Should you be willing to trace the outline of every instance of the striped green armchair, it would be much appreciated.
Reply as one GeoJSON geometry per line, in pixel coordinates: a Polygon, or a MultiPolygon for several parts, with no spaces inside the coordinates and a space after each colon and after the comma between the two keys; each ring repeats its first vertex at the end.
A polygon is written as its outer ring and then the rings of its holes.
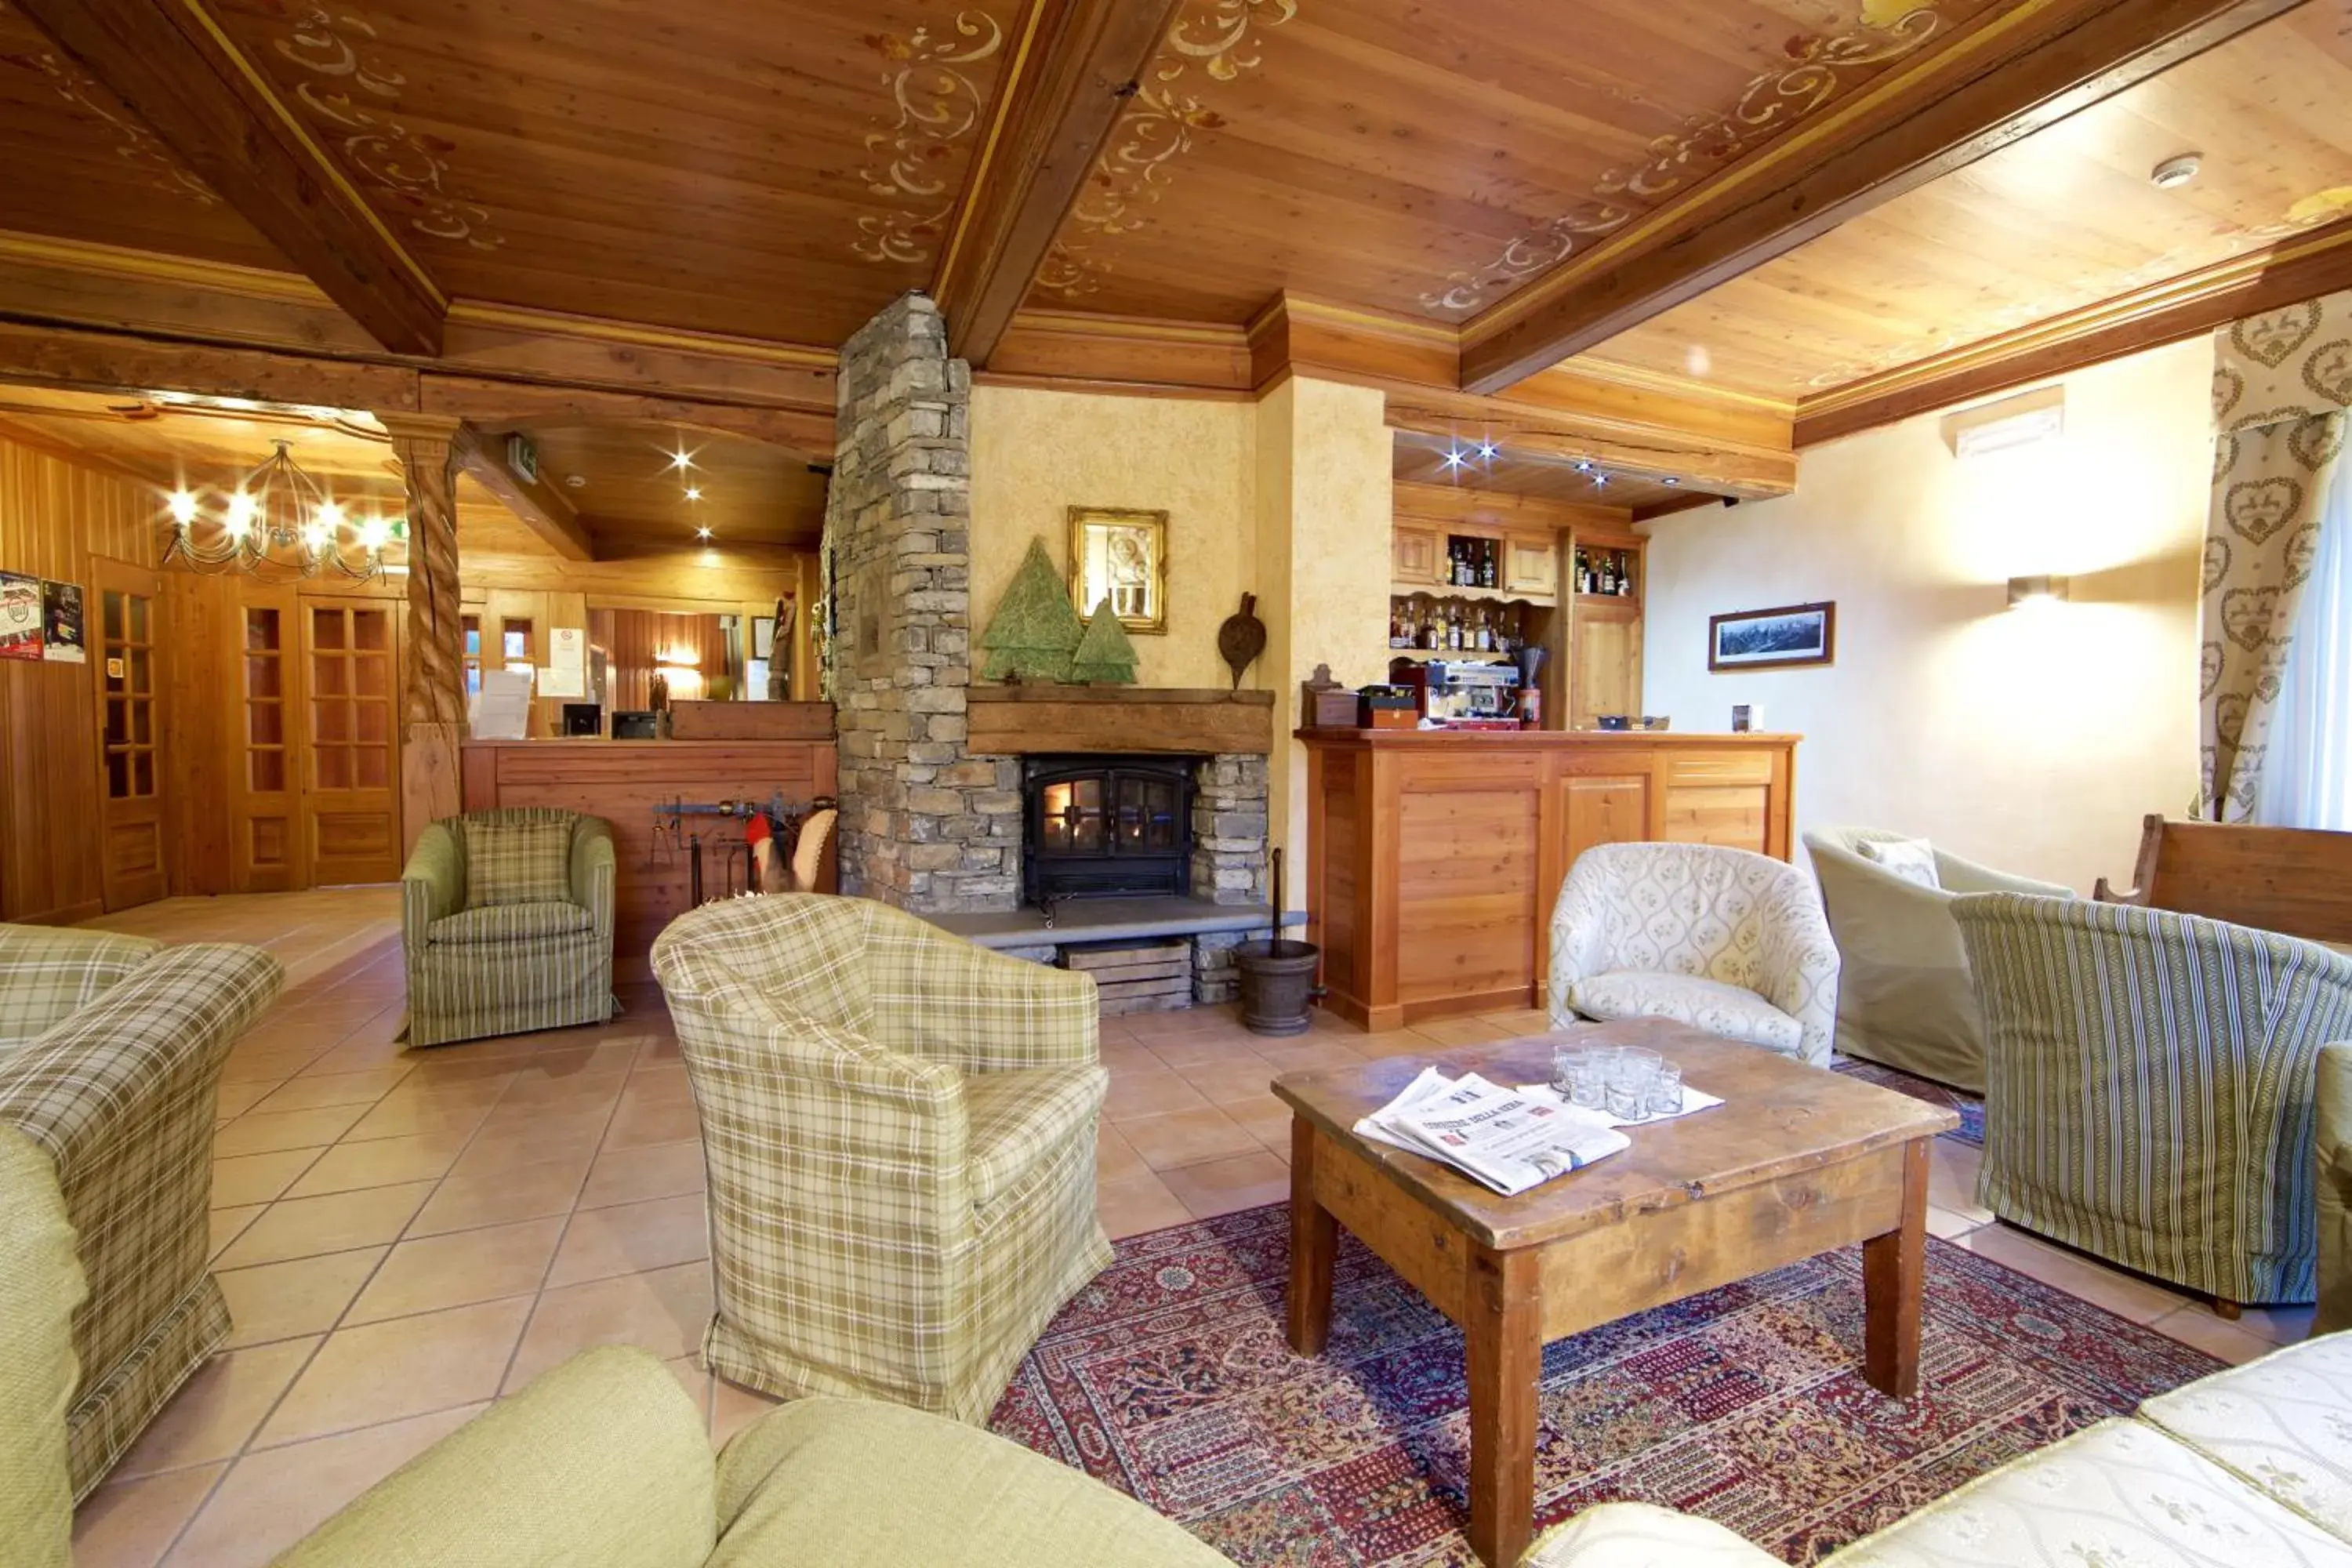
{"type": "Polygon", "coordinates": [[[429,824],[420,836],[403,874],[403,934],[408,1006],[408,1044],[419,1047],[605,1021],[616,1012],[613,991],[615,857],[609,823],[556,808],[521,807],[474,813],[429,824]]]}
{"type": "Polygon", "coordinates": [[[891,1401],[973,1422],[984,1421],[1022,1356],[1054,1313],[1111,1259],[1095,1209],[1096,1122],[1108,1083],[1097,1054],[1097,993],[1088,977],[985,952],[915,917],[868,900],[818,895],[767,895],[709,903],[677,919],[654,943],[653,963],[671,1006],[699,1115],[708,1166],[718,1310],[703,1345],[709,1366],[730,1380],[786,1397],[828,1394],[891,1401]]]}
{"type": "Polygon", "coordinates": [[[97,1485],[172,1395],[226,1338],[230,1315],[209,1267],[212,1162],[219,1078],[232,1045],[275,997],[284,982],[280,964],[259,949],[222,943],[172,946],[108,932],[0,925],[0,1123],[16,1128],[48,1156],[63,1191],[90,1294],[73,1317],[73,1348],[81,1372],[67,1419],[73,1489],[78,1497],[97,1485]]]}
{"type": "Polygon", "coordinates": [[[2130,906],[1984,893],[1953,902],[1987,1026],[1986,1141],[1978,1199],[2003,1219],[2223,1304],[2313,1301],[2317,1246],[2315,1199],[2315,1081],[2321,1046],[2352,1036],[2352,960],[2309,942],[2221,922],[2130,906]]]}

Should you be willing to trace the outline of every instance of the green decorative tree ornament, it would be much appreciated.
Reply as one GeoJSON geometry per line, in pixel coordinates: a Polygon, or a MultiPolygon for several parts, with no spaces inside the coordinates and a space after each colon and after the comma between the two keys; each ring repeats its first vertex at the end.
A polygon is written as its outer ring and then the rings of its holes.
{"type": "Polygon", "coordinates": [[[1069,679],[1079,683],[1133,684],[1136,679],[1137,653],[1118,615],[1113,611],[1109,595],[1106,595],[1090,616],[1071,662],[1069,679]]]}
{"type": "Polygon", "coordinates": [[[1006,591],[980,644],[988,655],[982,674],[986,680],[1064,681],[1071,679],[1071,659],[1081,640],[1082,626],[1042,540],[1034,539],[1022,564],[1006,591]]]}

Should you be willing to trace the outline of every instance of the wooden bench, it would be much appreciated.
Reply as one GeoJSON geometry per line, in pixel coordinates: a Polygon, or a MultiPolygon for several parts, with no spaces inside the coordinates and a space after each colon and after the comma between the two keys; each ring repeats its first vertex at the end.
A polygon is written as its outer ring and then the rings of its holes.
{"type": "Polygon", "coordinates": [[[2146,819],[2133,888],[2116,891],[2104,877],[2095,885],[2094,899],[2203,916],[2326,943],[2352,943],[2352,832],[2174,821],[2151,814],[2146,819]]]}

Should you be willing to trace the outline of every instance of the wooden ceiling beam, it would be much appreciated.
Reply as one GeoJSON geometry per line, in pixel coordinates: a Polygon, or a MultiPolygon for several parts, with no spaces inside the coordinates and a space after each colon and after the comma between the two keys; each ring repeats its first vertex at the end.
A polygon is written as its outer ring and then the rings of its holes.
{"type": "Polygon", "coordinates": [[[942,248],[931,291],[948,322],[950,353],[983,368],[993,355],[1106,141],[1174,16],[1181,0],[1033,0],[992,118],[942,248]]]}
{"type": "Polygon", "coordinates": [[[2025,0],[1874,80],[1755,154],[1699,183],[1464,324],[1460,385],[1480,393],[1496,393],[1771,260],[1859,214],[2037,132],[2290,10],[2301,0],[2025,0]]]}
{"type": "Polygon", "coordinates": [[[2232,321],[2352,288],[2352,218],[2165,281],[1809,396],[1798,405],[1794,440],[1801,448],[2211,331],[2232,321]]]}
{"type": "Polygon", "coordinates": [[[506,432],[487,432],[472,422],[460,422],[450,444],[458,470],[471,477],[559,556],[573,563],[595,559],[594,544],[570,501],[558,489],[512,468],[505,458],[506,432]]]}
{"type": "Polygon", "coordinates": [[[197,0],[16,0],[20,10],[144,122],[186,166],[274,245],[386,350],[428,357],[439,353],[446,301],[436,286],[197,0]]]}

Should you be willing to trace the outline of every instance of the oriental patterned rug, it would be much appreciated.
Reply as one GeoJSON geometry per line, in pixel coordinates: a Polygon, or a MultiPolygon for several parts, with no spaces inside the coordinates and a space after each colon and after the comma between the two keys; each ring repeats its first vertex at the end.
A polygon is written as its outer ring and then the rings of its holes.
{"type": "MultiPolygon", "coordinates": [[[[1881,1396],[1862,1379],[1859,1249],[1838,1252],[1549,1345],[1545,1352],[1536,1498],[1546,1524],[1609,1500],[1641,1500],[1711,1516],[1793,1563],[1806,1563],[2015,1457],[2213,1370],[2213,1359],[1958,1247],[1930,1240],[1921,1398],[1906,1405],[1881,1396]]],[[[1288,1251],[1288,1205],[1276,1205],[1123,1240],[1114,1264],[1061,1312],[1022,1365],[991,1422],[994,1430],[1130,1492],[1244,1565],[1473,1565],[1463,1531],[1467,1418],[1460,1334],[1379,1259],[1343,1237],[1328,1353],[1312,1362],[1291,1354],[1281,1330],[1288,1251]]]]}
{"type": "Polygon", "coordinates": [[[1940,1136],[1981,1149],[1984,1139],[1984,1102],[1980,1098],[1879,1063],[1843,1057],[1834,1062],[1832,1070],[1900,1092],[1926,1102],[1955,1110],[1961,1119],[1959,1127],[1940,1136]]]}

